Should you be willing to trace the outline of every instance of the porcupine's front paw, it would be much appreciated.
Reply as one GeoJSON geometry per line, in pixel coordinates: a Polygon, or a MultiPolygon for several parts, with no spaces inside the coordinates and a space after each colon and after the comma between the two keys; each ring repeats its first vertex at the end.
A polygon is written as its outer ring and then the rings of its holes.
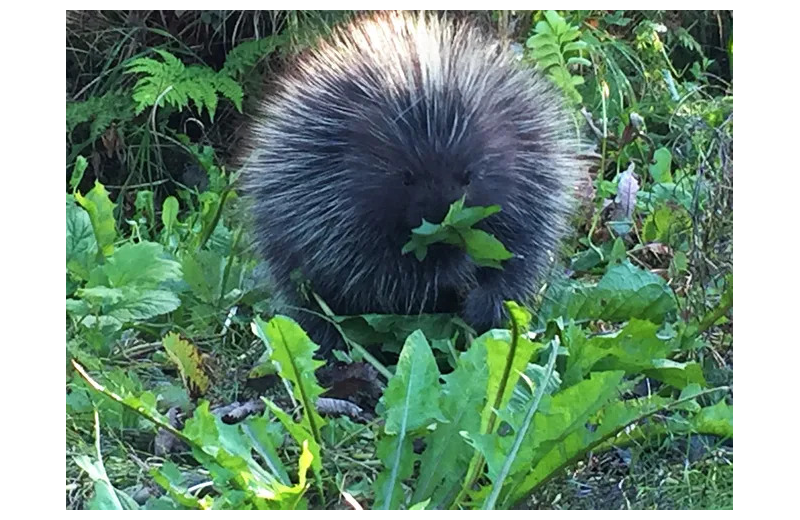
{"type": "Polygon", "coordinates": [[[467,296],[462,309],[461,316],[479,335],[491,329],[501,327],[505,318],[505,313],[503,305],[503,298],[494,292],[479,287],[472,290],[467,296]]]}

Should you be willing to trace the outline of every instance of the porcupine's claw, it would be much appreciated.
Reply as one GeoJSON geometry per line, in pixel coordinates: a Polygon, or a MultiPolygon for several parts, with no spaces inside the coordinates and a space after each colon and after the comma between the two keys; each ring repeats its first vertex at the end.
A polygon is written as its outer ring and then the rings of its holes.
{"type": "Polygon", "coordinates": [[[468,294],[463,306],[461,315],[465,322],[471,326],[479,335],[494,328],[498,328],[502,326],[505,315],[502,297],[491,291],[479,287],[474,289],[468,294]]]}

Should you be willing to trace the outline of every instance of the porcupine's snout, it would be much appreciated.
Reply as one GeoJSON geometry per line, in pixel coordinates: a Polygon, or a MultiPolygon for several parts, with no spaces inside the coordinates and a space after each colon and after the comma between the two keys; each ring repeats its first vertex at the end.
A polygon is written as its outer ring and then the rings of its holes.
{"type": "Polygon", "coordinates": [[[416,186],[415,192],[411,197],[406,223],[410,231],[422,224],[422,220],[432,223],[441,223],[447,214],[452,203],[467,195],[466,186],[451,175],[433,175],[422,185],[416,186]]]}

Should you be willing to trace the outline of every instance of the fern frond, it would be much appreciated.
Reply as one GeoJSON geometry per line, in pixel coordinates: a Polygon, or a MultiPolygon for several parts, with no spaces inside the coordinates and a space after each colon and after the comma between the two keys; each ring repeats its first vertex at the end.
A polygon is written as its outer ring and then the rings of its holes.
{"type": "Polygon", "coordinates": [[[214,79],[214,83],[216,90],[233,103],[240,113],[242,110],[243,91],[241,86],[229,76],[220,72],[214,79]]]}
{"type": "MultiPolygon", "coordinates": [[[[133,95],[137,114],[157,103],[161,106],[168,105],[179,110],[186,108],[192,101],[200,114],[205,108],[213,122],[218,102],[218,93],[229,99],[240,112],[243,94],[241,86],[225,71],[216,72],[212,69],[203,65],[186,66],[175,56],[167,51],[155,49],[163,61],[144,57],[133,60],[126,66],[126,73],[144,74],[133,87],[133,95]]],[[[243,60],[247,57],[252,58],[251,54],[243,54],[239,57],[243,60]]],[[[262,43],[258,48],[264,48],[262,43]]]]}
{"type": "Polygon", "coordinates": [[[581,32],[578,26],[572,26],[560,15],[554,11],[544,11],[545,20],[539,21],[534,28],[534,35],[529,38],[526,43],[527,47],[531,49],[530,55],[537,67],[546,73],[565,93],[574,102],[579,104],[583,98],[575,87],[584,83],[584,79],[578,75],[573,75],[570,71],[570,67],[577,65],[587,66],[592,65],[590,61],[579,54],[588,49],[589,44],[581,39],[581,32]]]}
{"type": "Polygon", "coordinates": [[[163,63],[151,58],[145,57],[134,59],[127,67],[126,72],[129,73],[138,73],[147,74],[151,76],[161,76],[165,74],[165,66],[163,63]]]}
{"type": "Polygon", "coordinates": [[[88,98],[85,102],[66,102],[66,130],[68,134],[72,133],[79,124],[90,123],[89,138],[92,142],[105,132],[113,121],[128,121],[133,115],[134,109],[128,96],[120,92],[107,92],[101,96],[88,98]]]}
{"type": "Polygon", "coordinates": [[[211,120],[213,120],[218,102],[218,97],[216,91],[215,79],[218,74],[208,67],[195,65],[186,69],[186,74],[180,86],[182,90],[186,93],[187,97],[193,101],[199,112],[202,112],[204,107],[208,110],[211,120]]]}
{"type": "Polygon", "coordinates": [[[147,74],[138,80],[133,89],[133,98],[136,103],[136,115],[140,114],[144,109],[154,105],[159,98],[165,91],[170,90],[159,100],[159,106],[163,106],[165,102],[182,109],[187,103],[186,94],[176,87],[182,81],[185,74],[185,67],[179,59],[167,51],[155,49],[164,61],[160,62],[151,58],[143,57],[132,60],[126,68],[126,73],[147,74]]]}
{"type": "MultiPolygon", "coordinates": [[[[277,47],[283,43],[284,38],[278,35],[274,35],[265,38],[243,42],[232,49],[228,54],[221,72],[230,77],[237,77],[246,73],[260,61],[276,50],[277,47]]],[[[226,97],[230,97],[223,93],[226,97]]]]}

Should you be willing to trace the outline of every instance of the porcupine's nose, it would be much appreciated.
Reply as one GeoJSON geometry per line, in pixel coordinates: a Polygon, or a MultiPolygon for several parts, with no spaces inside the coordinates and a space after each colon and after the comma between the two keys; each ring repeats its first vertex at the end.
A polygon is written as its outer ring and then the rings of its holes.
{"type": "Polygon", "coordinates": [[[463,190],[452,186],[440,184],[431,188],[425,210],[425,219],[430,222],[435,223],[440,223],[444,219],[448,212],[451,204],[461,198],[463,194],[463,190]]]}

